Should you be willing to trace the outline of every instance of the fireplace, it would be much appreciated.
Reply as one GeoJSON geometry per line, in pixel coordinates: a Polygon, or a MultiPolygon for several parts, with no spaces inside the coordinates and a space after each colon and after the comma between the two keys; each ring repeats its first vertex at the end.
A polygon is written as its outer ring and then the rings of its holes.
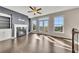
{"type": "Polygon", "coordinates": [[[21,36],[26,35],[26,27],[19,27],[15,28],[17,29],[17,37],[21,36]]]}
{"type": "Polygon", "coordinates": [[[27,25],[19,24],[14,24],[14,36],[16,37],[20,37],[26,35],[28,35],[28,26],[27,25]]]}

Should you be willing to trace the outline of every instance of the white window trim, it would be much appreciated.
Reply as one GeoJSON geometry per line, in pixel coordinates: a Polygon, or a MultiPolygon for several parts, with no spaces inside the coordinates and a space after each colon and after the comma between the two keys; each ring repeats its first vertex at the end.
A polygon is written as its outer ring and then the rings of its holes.
{"type": "MultiPolygon", "coordinates": [[[[55,31],[55,26],[53,26],[53,31],[54,31],[54,33],[64,33],[64,24],[63,24],[63,32],[55,31]]],[[[62,16],[64,18],[64,15],[58,15],[58,16],[62,16]]],[[[54,20],[55,20],[55,17],[58,17],[56,16],[54,17],[54,20]]],[[[55,25],[53,20],[53,25],[55,25]]],[[[64,20],[64,21],[66,21],[64,20]]],[[[64,23],[64,22],[63,23],[64,23]]]]}

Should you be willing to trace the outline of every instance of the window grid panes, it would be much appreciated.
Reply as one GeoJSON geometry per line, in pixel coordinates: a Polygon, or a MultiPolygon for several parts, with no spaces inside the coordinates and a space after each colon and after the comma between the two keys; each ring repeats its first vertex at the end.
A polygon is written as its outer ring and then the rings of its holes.
{"type": "Polygon", "coordinates": [[[44,31],[47,32],[48,32],[48,20],[45,20],[44,23],[44,31]]]}
{"type": "Polygon", "coordinates": [[[43,25],[43,21],[41,19],[39,22],[39,31],[43,31],[44,26],[43,25]]]}
{"type": "Polygon", "coordinates": [[[39,31],[46,32],[48,32],[48,20],[39,20],[39,31]]]}
{"type": "Polygon", "coordinates": [[[55,16],[54,23],[54,29],[55,27],[54,31],[57,32],[63,32],[64,30],[64,17],[62,16],[57,16],[56,18],[55,16]]]}

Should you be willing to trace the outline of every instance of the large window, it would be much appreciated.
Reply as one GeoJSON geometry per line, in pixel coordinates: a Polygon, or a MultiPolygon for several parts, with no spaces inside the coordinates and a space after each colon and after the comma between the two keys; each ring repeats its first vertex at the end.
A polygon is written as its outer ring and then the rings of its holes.
{"type": "Polygon", "coordinates": [[[42,24],[44,24],[43,21],[44,20],[39,20],[39,31],[43,31],[44,27],[44,25],[42,24]]]}
{"type": "Polygon", "coordinates": [[[44,32],[48,32],[48,18],[41,18],[39,21],[39,31],[44,32]]]}
{"type": "Polygon", "coordinates": [[[64,17],[62,16],[58,16],[54,18],[54,31],[57,32],[64,32],[64,17]]]}
{"type": "Polygon", "coordinates": [[[35,31],[37,30],[37,22],[38,21],[34,20],[32,22],[32,30],[35,31]]]}
{"type": "Polygon", "coordinates": [[[47,32],[48,32],[48,20],[44,20],[44,31],[47,32]]]}

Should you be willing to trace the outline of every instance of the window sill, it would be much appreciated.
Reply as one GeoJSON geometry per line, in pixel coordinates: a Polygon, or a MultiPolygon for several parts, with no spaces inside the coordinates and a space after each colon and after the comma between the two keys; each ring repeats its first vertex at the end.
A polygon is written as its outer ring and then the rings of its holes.
{"type": "Polygon", "coordinates": [[[58,33],[63,34],[65,32],[58,32],[54,31],[54,33],[58,33]]]}

